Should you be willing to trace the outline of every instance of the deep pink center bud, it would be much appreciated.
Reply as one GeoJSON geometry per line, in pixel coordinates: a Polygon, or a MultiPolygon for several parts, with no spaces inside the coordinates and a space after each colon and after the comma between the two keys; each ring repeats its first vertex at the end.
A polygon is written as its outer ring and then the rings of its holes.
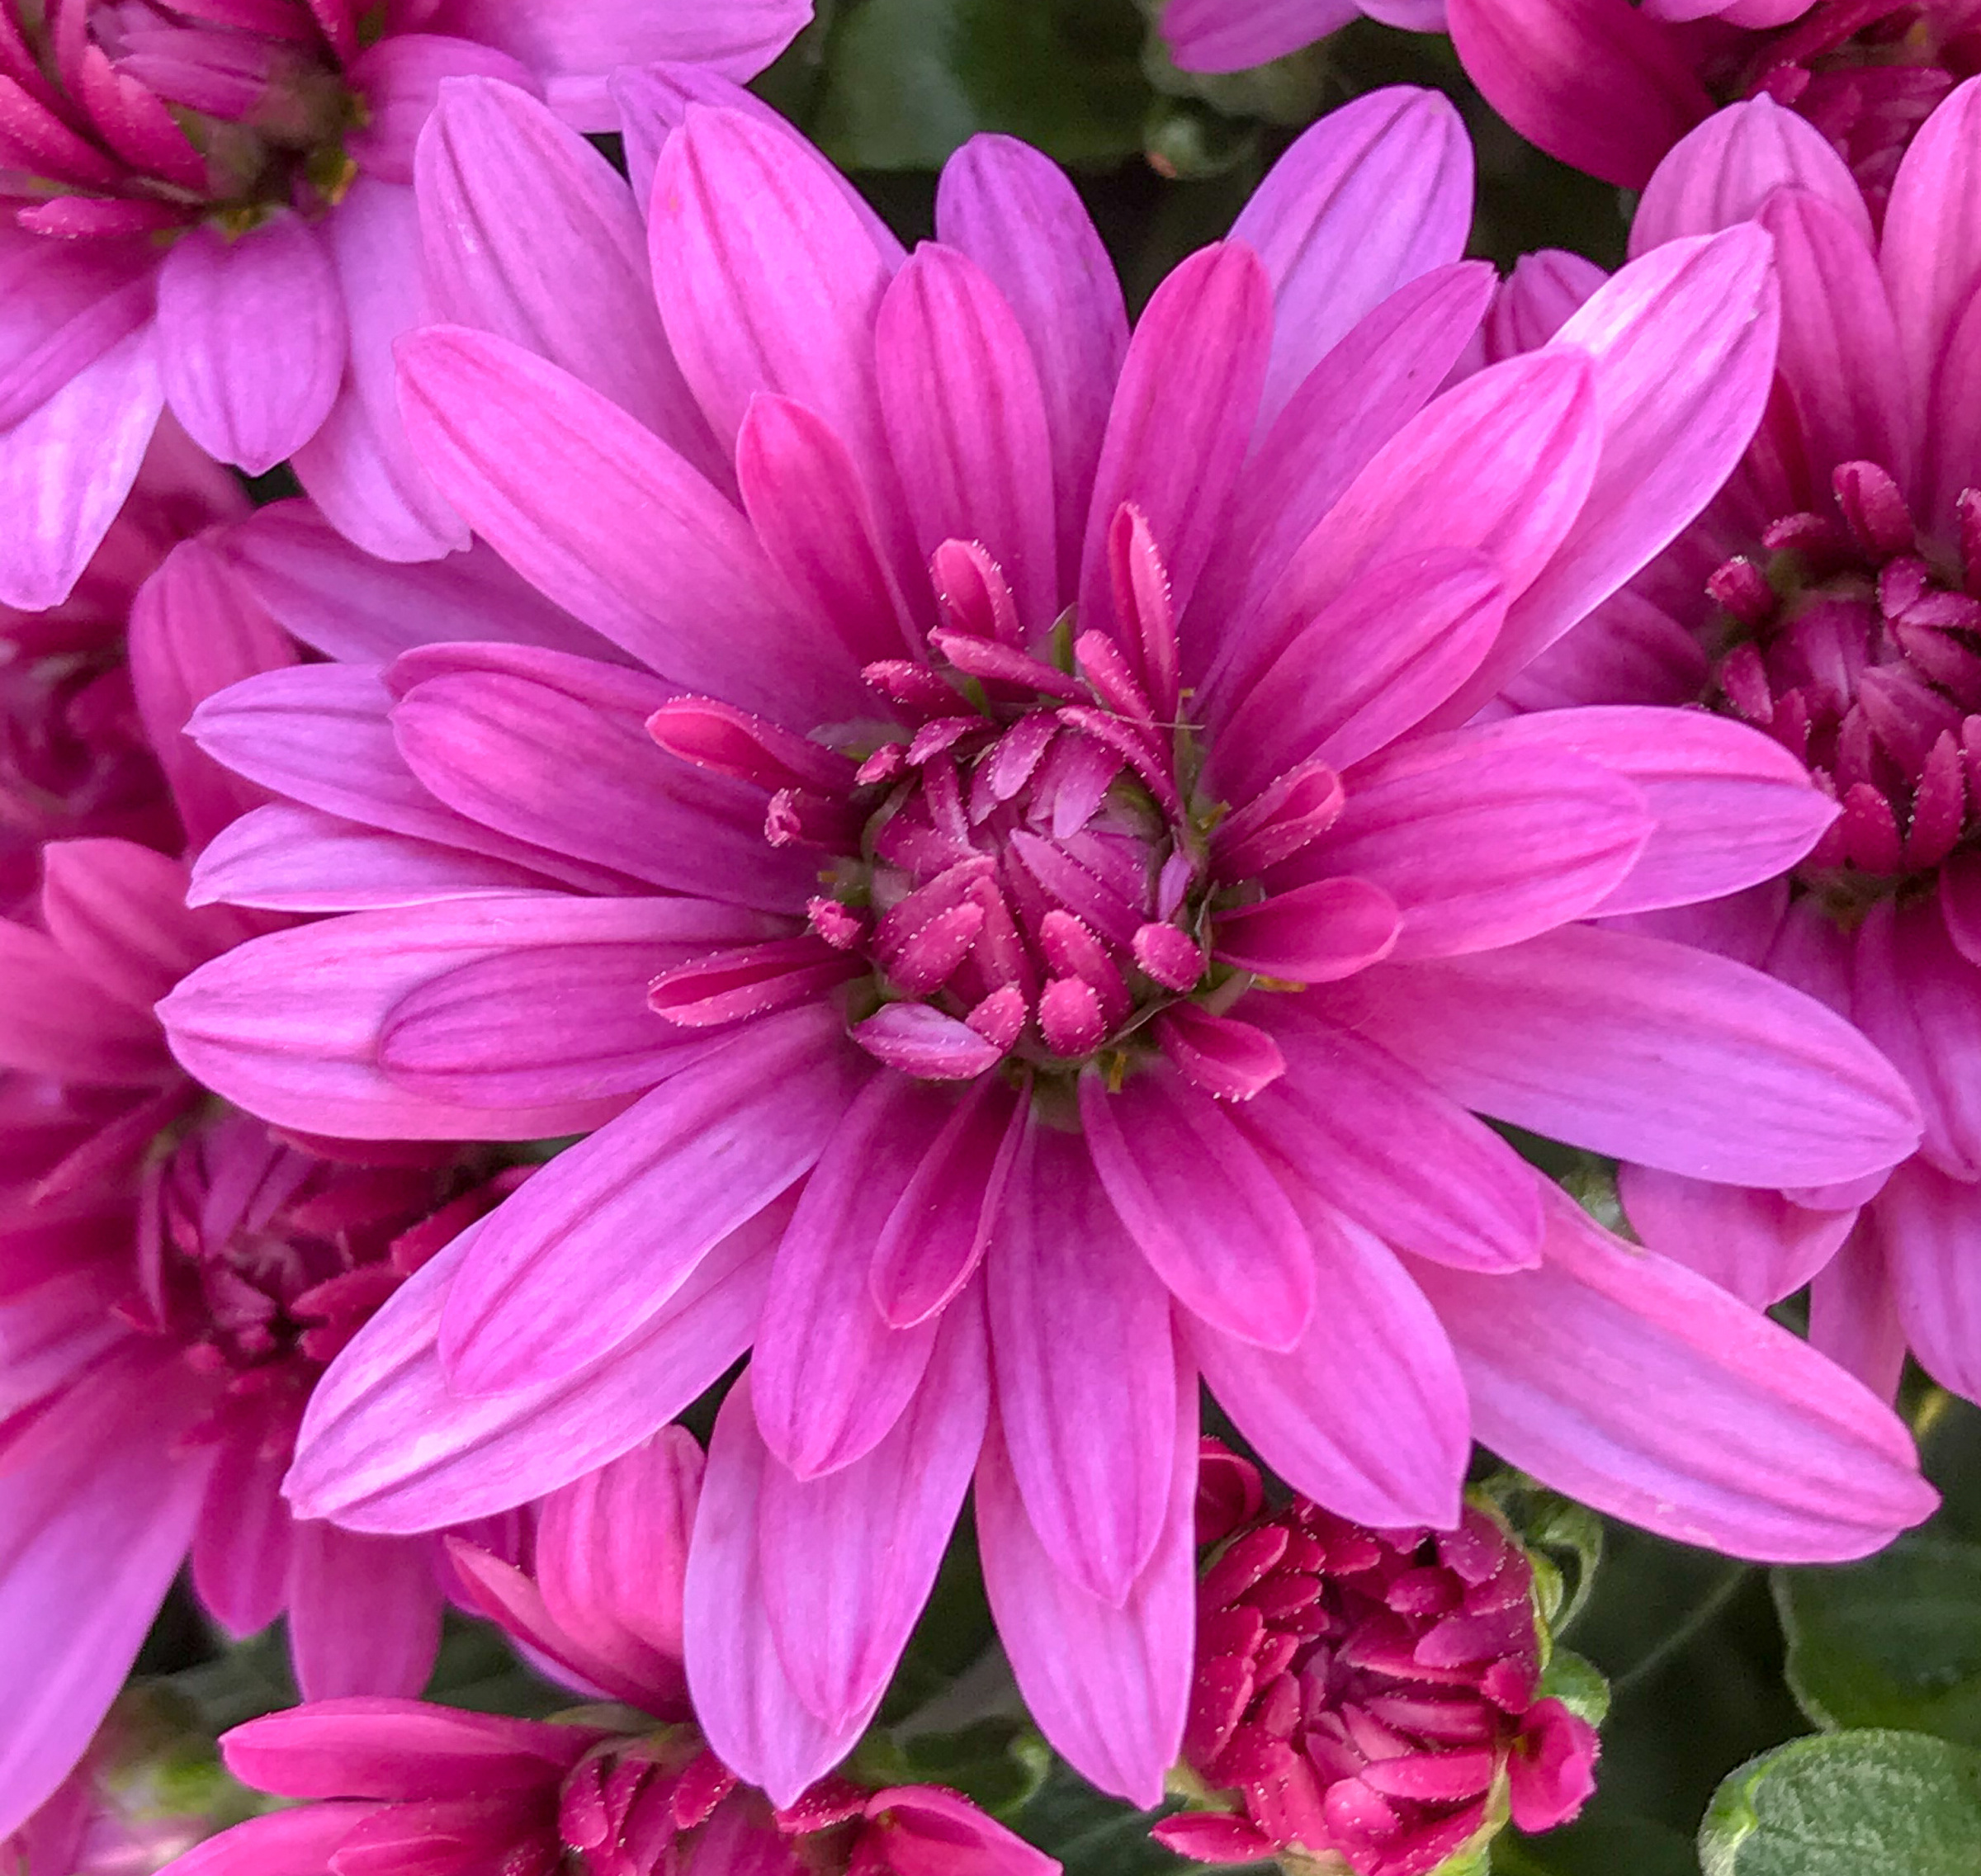
{"type": "Polygon", "coordinates": [[[1894,480],[1877,465],[1856,461],[1836,470],[1834,510],[1784,517],[1763,533],[1766,562],[1740,557],[1719,569],[1709,587],[1723,611],[1728,642],[1714,674],[1714,702],[1772,735],[1808,763],[1843,810],[1799,872],[1840,918],[1853,918],[1870,900],[1923,880],[1981,828],[1981,492],[1968,490],[1958,502],[1959,540],[1946,545],[1924,539],[1894,480]]]}
{"type": "Polygon", "coordinates": [[[40,0],[0,0],[0,99],[6,106],[0,139],[0,195],[22,229],[63,237],[146,234],[211,220],[237,233],[281,207],[315,213],[338,201],[356,172],[343,140],[366,117],[345,73],[364,40],[350,0],[71,0],[59,9],[40,0]]]}
{"type": "Polygon", "coordinates": [[[541,1844],[533,1863],[525,1850],[504,1866],[504,1876],[672,1876],[681,1866],[681,1838],[702,1826],[736,1786],[735,1778],[705,1746],[693,1727],[678,1725],[638,1738],[612,1741],[581,1760],[565,1779],[558,1796],[557,1848],[541,1844]]]}
{"type": "Polygon", "coordinates": [[[225,1437],[243,1416],[269,1418],[268,1438],[290,1431],[318,1375],[407,1276],[494,1203],[513,1179],[492,1180],[456,1198],[464,1183],[461,1156],[452,1149],[410,1149],[392,1165],[358,1165],[327,1160],[286,1143],[249,1117],[228,1113],[196,1126],[146,1171],[139,1196],[138,1293],[120,1307],[138,1328],[176,1340],[188,1365],[221,1384],[214,1417],[195,1437],[225,1437]]]}
{"type": "Polygon", "coordinates": [[[1572,1813],[1591,1789],[1595,1733],[1554,1700],[1537,1699],[1543,1654],[1530,1564],[1522,1551],[1486,1513],[1469,1507],[1455,1532],[1379,1531],[1354,1525],[1303,1500],[1240,1529],[1212,1561],[1200,1584],[1198,1674],[1184,1751],[1187,1765],[1232,1807],[1181,1813],[1156,1832],[1174,1849],[1213,1861],[1279,1852],[1340,1860],[1359,1876],[1425,1876],[1505,1817],[1507,1801],[1524,1828],[1544,1827],[1572,1813]]]}
{"type": "MultiPolygon", "coordinates": [[[[820,994],[840,995],[853,1037],[886,1066],[924,1080],[964,1081],[1000,1066],[1037,1078],[1065,1078],[1097,1063],[1117,1086],[1139,1053],[1159,1047],[1213,1094],[1241,1097],[1269,1083],[1284,1066],[1269,1037],[1225,1012],[1251,987],[1280,982],[1279,930],[1258,917],[1265,869],[1317,839],[1342,810],[1341,782],[1322,763],[1301,763],[1234,813],[1199,789],[1203,751],[1189,717],[1163,568],[1139,515],[1124,508],[1117,522],[1116,621],[1088,627],[1067,613],[1047,630],[1024,630],[1004,575],[981,548],[951,541],[934,558],[942,622],[928,634],[928,656],[868,664],[877,724],[798,736],[706,699],[684,698],[655,713],[650,732],[674,755],[754,782],[769,792],[764,837],[773,846],[816,849],[821,891],[809,902],[806,934],[679,967],[655,981],[651,1007],[686,1026],[726,1022],[820,994]]],[[[1343,892],[1328,957],[1288,956],[1283,977],[1310,982],[1359,967],[1393,943],[1394,910],[1354,889],[1343,892]]]]}
{"type": "Polygon", "coordinates": [[[1738,47],[1711,64],[1709,74],[1725,99],[1766,95],[1806,117],[1831,141],[1851,167],[1879,218],[1896,171],[1911,139],[1941,100],[1962,80],[1981,71],[1981,28],[1965,0],[1820,0],[1811,10],[1785,27],[1742,35],[1738,47]]]}

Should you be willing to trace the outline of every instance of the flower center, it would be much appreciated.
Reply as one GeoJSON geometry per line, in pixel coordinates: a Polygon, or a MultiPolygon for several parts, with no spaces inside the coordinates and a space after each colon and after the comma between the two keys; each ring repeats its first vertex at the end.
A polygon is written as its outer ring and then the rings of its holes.
{"type": "Polygon", "coordinates": [[[1726,639],[1708,701],[1767,732],[1801,758],[1842,806],[1841,815],[1799,869],[1801,884],[1822,895],[1837,917],[1852,919],[1872,900],[1917,884],[1981,829],[1981,491],[1966,490],[1956,503],[1959,541],[1949,551],[1923,537],[1894,477],[1875,464],[1853,461],[1834,473],[1835,512],[1794,513],[1774,522],[1762,534],[1766,560],[1736,557],[1714,574],[1708,589],[1723,610],[1726,639]]]}
{"type": "Polygon", "coordinates": [[[160,234],[206,221],[239,234],[282,208],[319,214],[339,201],[356,173],[343,139],[365,117],[344,73],[360,44],[340,7],[314,7],[305,0],[266,0],[228,12],[253,17],[253,25],[216,22],[209,7],[155,0],[85,0],[52,13],[43,0],[0,0],[0,72],[18,88],[9,125],[11,158],[0,175],[0,199],[11,198],[14,221],[26,230],[67,237],[160,234]]]}
{"type": "Polygon", "coordinates": [[[1961,80],[1981,70],[1981,33],[1968,9],[1944,0],[1821,0],[1812,10],[1786,26],[1764,34],[1720,71],[1719,88],[1727,99],[1765,95],[1804,116],[1832,142],[1850,165],[1879,219],[1897,168],[1912,138],[1941,100],[1961,80]]]}

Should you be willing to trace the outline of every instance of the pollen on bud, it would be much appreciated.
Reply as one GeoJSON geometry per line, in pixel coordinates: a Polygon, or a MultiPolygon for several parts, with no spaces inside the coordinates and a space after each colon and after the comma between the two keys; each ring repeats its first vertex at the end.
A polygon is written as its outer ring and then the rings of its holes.
{"type": "Polygon", "coordinates": [[[1207,1440],[1198,1535],[1214,1546],[1200,1582],[1197,1676],[1183,1751],[1189,1784],[1204,1793],[1199,1807],[1165,1820],[1153,1834],[1171,1850],[1205,1861],[1251,1860],[1281,1854],[1336,1860],[1356,1876],[1430,1876],[1513,1820],[1523,1831],[1543,1831],[1575,1816],[1591,1791],[1598,1743],[1593,1727],[1540,1689],[1549,1642],[1534,1599],[1533,1566],[1515,1540],[1487,1512],[1468,1506],[1456,1531],[1378,1530],[1352,1524],[1303,1498],[1265,1511],[1254,1468],[1207,1440]]]}

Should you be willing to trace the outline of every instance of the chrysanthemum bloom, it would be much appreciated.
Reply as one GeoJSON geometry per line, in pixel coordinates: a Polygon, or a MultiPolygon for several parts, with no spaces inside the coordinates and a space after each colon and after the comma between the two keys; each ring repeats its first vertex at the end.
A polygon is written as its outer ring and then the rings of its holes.
{"type": "Polygon", "coordinates": [[[1694,700],[1760,729],[1810,764],[1842,812],[1809,855],[1765,886],[1667,922],[1666,929],[1799,984],[1851,1017],[1908,1075],[1926,1116],[1923,1147],[1859,1213],[1876,1184],[1784,1195],[1696,1184],[1673,1168],[1626,1170],[1622,1197],[1639,1233],[1757,1302],[1770,1302],[1815,1277],[1812,1327],[1818,1340],[1889,1392],[1908,1342],[1937,1380],[1981,1400],[1981,1095],[1973,1070],[1981,1034],[1981,452],[1974,387],[1981,382],[1981,81],[1969,81],[1935,114],[1901,167],[1879,242],[1844,166],[1808,126],[1765,99],[1723,112],[1680,146],[1647,190],[1633,239],[1641,253],[1750,214],[1773,232],[1783,277],[1784,326],[1778,388],[1756,440],[1723,498],[1642,577],[1529,671],[1510,694],[1519,705],[1694,700]]]}
{"type": "Polygon", "coordinates": [[[48,839],[116,834],[171,851],[184,839],[136,709],[124,656],[124,636],[135,595],[172,547],[210,524],[245,513],[248,504],[232,477],[192,447],[176,423],[168,420],[158,430],[130,496],[68,601],[48,612],[26,612],[0,606],[0,912],[13,910],[39,881],[39,847],[48,839]]]}
{"type": "MultiPolygon", "coordinates": [[[[314,1693],[417,1691],[430,1667],[442,1597],[433,1542],[382,1542],[294,1522],[277,1491],[310,1385],[368,1314],[414,1267],[498,1198],[456,1147],[348,1146],[281,1134],[215,1101],[173,1061],[152,1006],[187,970],[281,921],[224,909],[188,911],[184,861],[122,838],[54,842],[41,849],[39,895],[0,925],[0,1834],[12,1830],[46,1798],[89,1741],[188,1551],[201,1601],[229,1632],[252,1633],[286,1608],[299,1678],[314,1693]]],[[[134,715],[152,736],[158,825],[200,838],[260,797],[177,735],[187,710],[210,687],[289,661],[294,650],[271,622],[202,576],[202,544],[179,548],[139,598],[129,643],[134,715]]]]}
{"type": "Polygon", "coordinates": [[[1331,34],[1364,15],[1397,26],[1431,33],[1444,30],[1446,0],[1165,0],[1158,25],[1177,68],[1188,72],[1222,73],[1247,69],[1288,54],[1331,34]]]}
{"type": "Polygon", "coordinates": [[[426,1876],[1052,1876],[1061,1867],[954,1793],[934,1786],[874,1789],[837,1779],[822,1782],[779,1811],[744,1787],[701,1739],[687,1700],[682,1664],[683,1573],[703,1460],[692,1437],[675,1428],[547,1498],[539,1508],[529,1571],[456,1539],[450,1548],[479,1604],[541,1659],[611,1705],[579,1709],[549,1724],[466,1712],[411,1700],[353,1699],[310,1704],[237,1727],[221,1743],[229,1767],[251,1788],[313,1803],[235,1827],[172,1866],[179,1876],[313,1876],[416,1869],[426,1876]]]}
{"type": "MultiPolygon", "coordinates": [[[[209,854],[202,891],[262,905],[373,908],[256,942],[193,976],[165,1006],[177,1053],[209,1084],[279,1122],[395,1136],[466,1104],[487,1136],[614,1117],[419,1274],[336,1364],[315,1396],[291,1490],[305,1514],[408,1530],[536,1496],[644,1438],[754,1344],[716,1424],[688,1579],[688,1669],[702,1722],[725,1761],[786,1803],[847,1751],[878,1702],[973,1476],[988,1591],[1028,1704],[1055,1743],[1096,1783],[1151,1803],[1176,1751],[1190,1677],[1190,1515],[1200,1375],[1279,1472],[1340,1513],[1380,1526],[1455,1523],[1469,1437],[1619,1515],[1748,1553],[1832,1557],[1871,1548],[1930,1505],[1902,1428],[1865,1392],[1689,1271],[1605,1239],[1467,1108],[1721,1179],[1851,1178],[1909,1151],[1916,1126],[1902,1083],[1846,1024],[1752,971],[1577,919],[1723,892],[1805,852],[1835,811],[1766,737],[1704,714],[1569,714],[1537,725],[1448,730],[1689,520],[1738,456],[1769,381],[1774,323],[1765,236],[1749,229],[1664,253],[1603,290],[1556,347],[1428,401],[1481,316],[1491,277],[1454,262],[1468,224],[1468,169],[1450,107],[1429,93],[1379,93],[1330,117],[1294,148],[1222,245],[1184,262],[1130,333],[1106,258],[1066,178],[1022,145],[974,142],[943,178],[938,243],[905,257],[787,126],[743,102],[641,129],[652,226],[603,163],[515,90],[452,88],[419,154],[428,262],[480,320],[402,342],[408,424],[431,474],[512,568],[616,648],[605,659],[545,646],[546,607],[475,571],[371,580],[373,645],[414,645],[382,669],[326,664],[244,684],[200,713],[203,744],[291,801],[248,817],[209,854]],[[635,417],[667,383],[693,389],[695,425],[664,434],[635,417]],[[464,616],[504,643],[420,644],[464,616]]],[[[251,570],[281,604],[325,612],[326,543],[262,541],[251,570]]]]}
{"type": "MultiPolygon", "coordinates": [[[[1260,1517],[1255,1475],[1234,1508],[1208,1518],[1200,1493],[1199,1538],[1220,1547],[1199,1583],[1197,1672],[1183,1755],[1190,1771],[1229,1809],[1185,1811],[1153,1832],[1169,1848],[1209,1863],[1256,1861],[1290,1851],[1316,1859],[1338,1859],[1358,1876],[1424,1876],[1492,1836],[1506,1819],[1532,1833],[1572,1818],[1594,1788],[1595,1730],[1557,1699],[1539,1696],[1546,1642],[1529,1559],[1491,1515],[1469,1505],[1454,1530],[1375,1530],[1350,1524],[1302,1499],[1260,1517]]],[[[1205,1475],[1251,1472],[1247,1463],[1206,1441],[1205,1475]]]]}
{"type": "Polygon", "coordinates": [[[1621,187],[1641,189],[1666,153],[1721,105],[1766,97],[1806,118],[1850,164],[1875,217],[1881,215],[1901,158],[1922,122],[1960,82],[1981,70],[1981,0],[1449,0],[1449,28],[1468,73],[1492,103],[1524,135],[1562,160],[1621,187]]]}
{"type": "Polygon", "coordinates": [[[466,533],[408,453],[392,399],[390,343],[419,308],[418,253],[410,188],[413,146],[445,77],[493,73],[538,92],[584,130],[613,125],[607,73],[652,59],[699,59],[740,78],[761,69],[811,16],[806,0],[4,0],[0,6],[0,602],[40,608],[65,598],[121,504],[164,407],[210,455],[258,474],[287,457],[333,521],[376,553],[418,560],[465,544],[466,533]]]}

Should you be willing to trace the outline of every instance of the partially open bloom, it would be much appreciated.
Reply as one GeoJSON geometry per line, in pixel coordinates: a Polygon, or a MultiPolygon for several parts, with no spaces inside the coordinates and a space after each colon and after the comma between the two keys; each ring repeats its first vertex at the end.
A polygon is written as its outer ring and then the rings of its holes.
{"type": "MultiPolygon", "coordinates": [[[[1571,1818],[1591,1792],[1597,1739],[1588,1722],[1539,1691],[1548,1640],[1528,1557],[1492,1515],[1470,1505],[1449,1531],[1367,1529],[1299,1498],[1268,1515],[1205,1519],[1200,1495],[1199,1538],[1218,1547],[1200,1582],[1198,1664],[1183,1758],[1221,1809],[1191,1809],[1158,1826],[1153,1834],[1171,1849],[1207,1862],[1251,1861],[1291,1850],[1316,1859],[1338,1856],[1356,1876],[1425,1876],[1511,1822],[1531,1834],[1571,1818]]],[[[1228,1453],[1206,1451],[1206,1472],[1251,1467],[1228,1453]]]]}
{"type": "Polygon", "coordinates": [[[376,553],[417,560],[465,543],[465,532],[408,453],[392,403],[390,344],[419,306],[418,248],[410,191],[414,144],[445,77],[492,73],[532,88],[588,130],[616,120],[605,81],[616,65],[697,59],[740,78],[761,69],[811,16],[807,0],[258,0],[2,1],[0,17],[0,602],[36,608],[64,599],[123,502],[164,407],[210,455],[258,474],[287,457],[335,522],[376,553]]]}
{"type": "Polygon", "coordinates": [[[1881,215],[1900,160],[1917,130],[1957,83],[1981,70],[1981,0],[1449,0],[1449,31],[1469,73],[1492,103],[1521,134],[1559,158],[1624,187],[1641,188],[1667,152],[1722,104],[1766,97],[1799,114],[1832,145],[1856,177],[1874,216],[1881,215]]]}
{"type": "Polygon", "coordinates": [[[288,664],[295,650],[271,622],[200,577],[201,543],[179,547],[139,596],[127,644],[106,649],[107,667],[126,678],[133,783],[171,853],[110,836],[52,841],[38,849],[39,891],[0,922],[0,1835],[41,1804],[87,1744],[187,1554],[201,1601],[229,1632],[253,1633],[286,1609],[299,1679],[312,1692],[416,1690],[437,1646],[442,1594],[433,1541],[384,1542],[294,1522],[277,1491],[310,1389],[329,1361],[398,1283],[513,1184],[454,1147],[346,1146],[279,1132],[215,1101],[173,1061],[153,1006],[187,970],[283,920],[187,904],[187,866],[177,853],[258,797],[177,735],[185,713],[208,687],[288,664]]]}
{"type": "Polygon", "coordinates": [[[1662,929],[1767,969],[1848,1014],[1908,1075],[1926,1116],[1922,1151],[1889,1180],[1783,1194],[1699,1184],[1670,1169],[1627,1168],[1622,1198],[1639,1234],[1765,1303],[1815,1279],[1812,1325],[1817,1339],[1889,1392],[1908,1342],[1936,1378],[1971,1399],[1981,1397],[1981,1117],[1973,1066],[1981,1037],[1981,442],[1974,388],[1981,380],[1981,252],[1973,210],[1981,172],[1981,79],[1940,106],[1899,168],[1880,239],[1845,167],[1806,125],[1765,99],[1723,112],[1687,139],[1652,180],[1633,237],[1640,253],[1752,215],[1775,234],[1785,293],[1779,385],[1758,436],[1723,497],[1639,579],[1525,673],[1509,694],[1520,706],[1690,700],[1760,729],[1808,763],[1842,811],[1809,854],[1764,886],[1665,922],[1662,929]]]}
{"type": "Polygon", "coordinates": [[[1285,56],[1331,34],[1357,17],[1366,16],[1397,26],[1431,33],[1444,29],[1446,0],[1164,0],[1158,26],[1177,66],[1186,72],[1222,73],[1248,69],[1285,56]]]}
{"type": "Polygon", "coordinates": [[[463,1712],[411,1700],[352,1699],[312,1703],[236,1728],[222,1742],[229,1768],[252,1788],[312,1803],[238,1826],[172,1866],[179,1876],[314,1876],[359,1869],[564,1876],[1055,1876],[1060,1867],[953,1792],[929,1786],[875,1789],[833,1778],[776,1811],[715,1757],[695,1727],[681,1670],[683,1574],[699,1487],[702,1454],[688,1434],[673,1429],[549,1497],[538,1509],[532,1566],[526,1571],[457,1539],[452,1551],[480,1606],[573,1684],[616,1704],[578,1709],[551,1723],[463,1712]]]}
{"type": "MultiPolygon", "coordinates": [[[[338,1360],[314,1398],[291,1489],[304,1514],[405,1531],[534,1496],[645,1437],[753,1348],[716,1425],[688,1577],[688,1670],[702,1724],[726,1761],[787,1803],[847,1751],[877,1707],[972,1479],[989,1597],[1033,1713],[1095,1782],[1149,1802],[1176,1749],[1190,1677],[1190,1510],[1199,1377],[1298,1490],[1369,1524],[1452,1524],[1473,1428],[1511,1460],[1624,1515],[1749,1553],[1853,1555],[1927,1509],[1904,1430],[1863,1392],[1686,1269],[1609,1240],[1467,1109],[1719,1179],[1858,1177],[1910,1151],[1915,1125],[1901,1081],[1844,1023],[1754,971],[1578,919],[1718,894],[1806,852],[1835,812],[1788,754],[1747,726],[1673,711],[1452,728],[1690,519],[1739,454],[1769,381],[1774,323],[1765,237],[1747,229],[1662,255],[1603,289],[1560,343],[1430,398],[1482,316],[1491,280],[1462,264],[1469,169],[1449,106],[1409,91],[1363,98],[1296,144],[1224,243],[1184,262],[1131,332],[1104,253],[1064,177],[1022,145],[980,139],[944,175],[938,243],[905,256],[786,125],[737,95],[660,114],[631,144],[653,215],[522,93],[472,83],[450,90],[421,154],[429,253],[482,318],[401,343],[409,433],[452,501],[535,593],[470,565],[369,581],[368,658],[271,674],[202,707],[202,745],[281,796],[209,850],[202,895],[352,914],[257,941],[194,974],[165,1006],[177,1052],[205,1081],[275,1121],[388,1137],[469,1124],[484,1135],[597,1127],[417,1276],[338,1360]],[[436,642],[436,620],[475,620],[484,643],[436,642]]],[[[321,615],[335,547],[273,522],[236,551],[272,604],[321,615]]]]}

